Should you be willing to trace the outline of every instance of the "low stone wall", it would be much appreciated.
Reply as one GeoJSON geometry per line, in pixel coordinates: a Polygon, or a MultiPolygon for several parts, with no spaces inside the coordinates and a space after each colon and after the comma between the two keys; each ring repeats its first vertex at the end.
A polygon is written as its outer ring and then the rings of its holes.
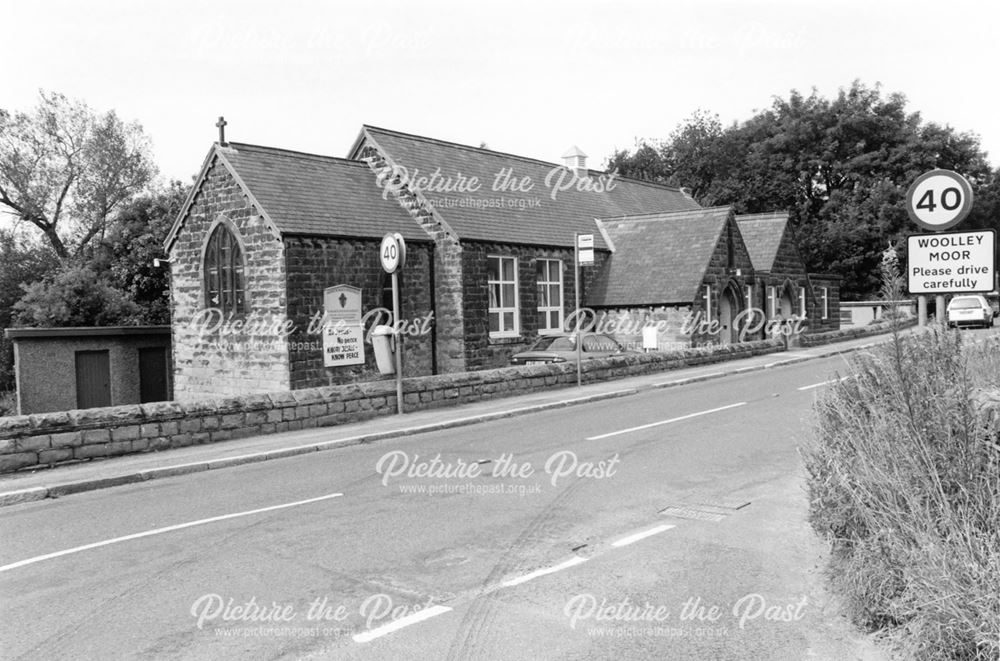
{"type": "MultiPolygon", "coordinates": [[[[223,441],[251,436],[342,424],[396,412],[395,380],[390,380],[218,399],[119,406],[0,418],[0,473],[48,465],[223,441]]],[[[515,367],[404,379],[404,409],[413,411],[570,386],[576,383],[575,363],[515,367]]],[[[584,362],[582,370],[583,382],[596,382],[781,351],[783,343],[771,340],[667,353],[629,354],[584,362]]]]}
{"type": "MultiPolygon", "coordinates": [[[[805,347],[819,346],[836,342],[883,334],[892,330],[892,322],[880,322],[872,325],[811,334],[801,334],[798,339],[800,346],[805,347]]],[[[911,328],[917,324],[917,318],[906,318],[899,322],[899,329],[911,328]]]]}

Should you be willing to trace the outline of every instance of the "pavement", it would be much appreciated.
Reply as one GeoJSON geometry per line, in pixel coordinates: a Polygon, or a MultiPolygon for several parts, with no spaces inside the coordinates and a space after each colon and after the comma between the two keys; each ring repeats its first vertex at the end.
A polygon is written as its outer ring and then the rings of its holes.
{"type": "Polygon", "coordinates": [[[789,351],[634,377],[466,404],[444,409],[435,409],[377,418],[357,423],[253,437],[217,443],[111,458],[21,472],[0,476],[0,507],[166,477],[226,468],[447,429],[552,409],[583,405],[595,401],[628,396],[655,389],[680,386],[692,383],[865,350],[891,339],[890,333],[811,348],[795,348],[789,351]]]}

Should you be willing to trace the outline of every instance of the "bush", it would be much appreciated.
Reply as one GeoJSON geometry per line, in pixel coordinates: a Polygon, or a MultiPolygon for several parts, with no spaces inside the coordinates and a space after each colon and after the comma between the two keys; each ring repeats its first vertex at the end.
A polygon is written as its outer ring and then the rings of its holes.
{"type": "Polygon", "coordinates": [[[93,270],[85,266],[68,266],[38,282],[22,286],[25,295],[13,306],[15,321],[26,326],[48,327],[125,325],[134,324],[141,314],[139,306],[99,277],[93,270]]]}
{"type": "Polygon", "coordinates": [[[976,345],[963,345],[960,333],[934,328],[923,333],[902,337],[850,360],[852,377],[830,388],[816,405],[818,420],[815,437],[801,450],[807,467],[811,525],[833,543],[829,574],[836,590],[845,596],[853,619],[870,630],[885,629],[911,659],[997,659],[1000,655],[1000,408],[1000,344],[996,337],[976,345]]]}
{"type": "Polygon", "coordinates": [[[9,416],[17,415],[17,409],[16,390],[4,391],[0,390],[0,417],[9,416]]]}

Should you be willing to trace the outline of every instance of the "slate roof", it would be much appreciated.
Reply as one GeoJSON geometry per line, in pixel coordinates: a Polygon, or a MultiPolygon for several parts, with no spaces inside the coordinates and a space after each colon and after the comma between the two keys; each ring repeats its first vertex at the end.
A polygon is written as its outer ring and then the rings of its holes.
{"type": "Polygon", "coordinates": [[[773,212],[769,213],[736,215],[737,222],[755,270],[766,271],[772,270],[790,215],[786,212],[773,212]]]}
{"type": "MultiPolygon", "coordinates": [[[[278,233],[284,234],[379,238],[388,232],[400,232],[407,241],[430,241],[428,235],[401,207],[390,194],[385,200],[371,170],[364,162],[241,143],[230,142],[226,148],[215,144],[206,161],[206,168],[217,157],[231,170],[246,192],[259,206],[262,214],[278,233]]],[[[187,213],[194,190],[166,241],[168,250],[187,213]]]]}
{"type": "Polygon", "coordinates": [[[727,221],[732,214],[732,208],[728,206],[598,220],[614,246],[614,251],[591,286],[587,298],[587,305],[617,307],[682,303],[689,303],[698,297],[698,290],[727,221]]]}
{"type": "MultiPolygon", "coordinates": [[[[396,165],[405,168],[409,176],[429,176],[440,168],[440,178],[476,177],[480,185],[479,191],[443,193],[425,190],[424,196],[461,239],[492,242],[572,247],[574,232],[595,233],[595,248],[606,248],[603,239],[596,231],[594,219],[658,212],[665,212],[701,208],[696,202],[676,188],[624,178],[616,178],[614,188],[602,192],[571,190],[557,191],[554,200],[552,194],[562,165],[365,125],[350,155],[355,156],[365,139],[369,140],[396,165]],[[529,177],[534,186],[529,192],[493,191],[493,183],[502,170],[509,171],[514,179],[529,177]],[[504,207],[488,206],[489,200],[503,199],[504,207]],[[524,208],[506,206],[511,199],[516,204],[523,200],[524,208]],[[552,177],[546,187],[546,178],[555,171],[552,177]]],[[[589,170],[590,177],[599,177],[604,172],[589,170]]]]}
{"type": "Polygon", "coordinates": [[[295,234],[309,234],[380,238],[387,232],[399,232],[408,240],[428,241],[429,237],[391,195],[384,198],[369,167],[362,162],[240,143],[229,143],[230,151],[225,151],[225,157],[267,211],[281,232],[295,234]]]}

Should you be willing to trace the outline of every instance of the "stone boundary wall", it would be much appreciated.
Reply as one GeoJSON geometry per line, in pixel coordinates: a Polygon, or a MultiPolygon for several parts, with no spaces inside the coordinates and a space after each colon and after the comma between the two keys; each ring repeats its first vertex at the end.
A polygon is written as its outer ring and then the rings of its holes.
{"type": "MultiPolygon", "coordinates": [[[[342,424],[396,413],[395,381],[391,378],[379,381],[217,399],[118,406],[0,418],[0,473],[90,459],[153,451],[289,431],[342,424]]],[[[576,385],[576,365],[566,363],[502,368],[404,379],[404,408],[411,411],[447,406],[576,385]]],[[[781,351],[785,348],[781,341],[768,340],[711,348],[698,348],[668,353],[629,354],[584,362],[582,370],[582,381],[591,383],[781,351]]]]}
{"type": "MultiPolygon", "coordinates": [[[[819,346],[836,342],[883,334],[892,331],[892,322],[880,322],[871,325],[811,334],[805,333],[799,336],[798,341],[801,347],[808,347],[819,346]]],[[[902,319],[899,323],[899,329],[905,329],[915,326],[918,322],[917,318],[902,319]]]]}

